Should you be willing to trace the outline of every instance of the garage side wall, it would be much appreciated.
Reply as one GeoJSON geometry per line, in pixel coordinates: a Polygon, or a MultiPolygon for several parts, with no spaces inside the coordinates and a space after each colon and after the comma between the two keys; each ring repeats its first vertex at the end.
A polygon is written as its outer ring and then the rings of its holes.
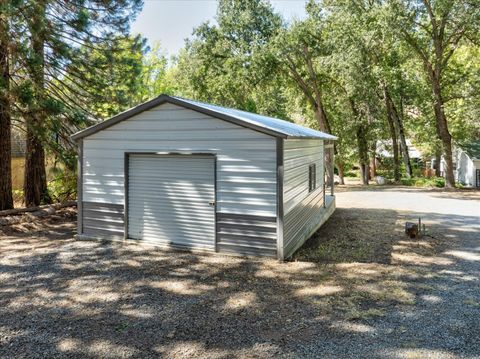
{"type": "Polygon", "coordinates": [[[318,224],[323,213],[324,197],[324,144],[322,140],[292,140],[284,140],[284,188],[283,192],[284,214],[284,257],[287,258],[305,241],[318,224]],[[309,190],[309,166],[315,163],[316,173],[316,188],[312,191],[309,190]]]}
{"type": "Polygon", "coordinates": [[[216,202],[217,224],[216,236],[218,251],[245,254],[276,256],[276,138],[172,104],[165,104],[144,112],[83,139],[83,170],[82,174],[83,204],[83,232],[85,235],[124,238],[125,195],[124,186],[125,152],[195,152],[216,154],[216,202]]]}

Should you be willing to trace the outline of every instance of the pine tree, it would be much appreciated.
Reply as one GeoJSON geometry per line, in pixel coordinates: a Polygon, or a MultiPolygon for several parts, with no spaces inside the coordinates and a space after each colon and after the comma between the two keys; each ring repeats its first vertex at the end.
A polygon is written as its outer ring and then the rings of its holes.
{"type": "Polygon", "coordinates": [[[130,21],[141,7],[142,0],[93,0],[89,1],[79,0],[37,0],[21,3],[16,8],[19,18],[16,35],[19,40],[17,64],[23,75],[20,105],[27,135],[27,147],[24,190],[26,205],[36,205],[50,201],[47,187],[45,165],[45,152],[50,151],[62,158],[71,169],[75,166],[72,154],[73,147],[69,140],[69,134],[92,118],[85,104],[89,101],[99,101],[99,96],[93,92],[95,87],[91,86],[92,74],[98,74],[97,78],[101,78],[100,70],[83,58],[81,48],[100,49],[104,51],[115,51],[116,45],[114,38],[118,39],[127,34],[130,21]],[[81,71],[67,70],[81,67],[81,71]],[[111,41],[111,46],[104,45],[111,41]]]}
{"type": "Polygon", "coordinates": [[[1,0],[0,3],[0,210],[10,209],[13,208],[12,183],[11,166],[11,124],[10,101],[9,97],[10,81],[9,52],[9,40],[8,17],[11,10],[9,0],[1,0]]]}

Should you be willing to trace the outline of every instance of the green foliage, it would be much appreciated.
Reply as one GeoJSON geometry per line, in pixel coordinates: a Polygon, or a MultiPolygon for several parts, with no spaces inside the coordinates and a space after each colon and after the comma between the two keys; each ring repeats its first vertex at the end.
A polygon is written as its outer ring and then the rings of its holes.
{"type": "MultiPolygon", "coordinates": [[[[138,91],[130,76],[124,76],[123,81],[116,81],[120,76],[117,71],[126,71],[137,75],[135,61],[142,63],[143,54],[138,55],[139,40],[127,49],[121,49],[126,45],[123,40],[127,36],[130,23],[143,4],[142,0],[88,0],[82,1],[48,0],[42,1],[6,0],[0,7],[0,20],[2,24],[0,39],[9,53],[9,61],[0,63],[0,72],[11,80],[7,95],[10,105],[0,109],[1,113],[8,113],[14,125],[26,131],[30,152],[27,157],[25,193],[27,205],[48,199],[45,180],[44,151],[55,156],[70,170],[74,169],[73,159],[76,147],[69,138],[72,133],[93,123],[95,118],[101,114],[114,114],[127,105],[131,105],[130,94],[138,91]]],[[[7,154],[2,152],[2,161],[8,161],[7,154]]]]}
{"type": "Polygon", "coordinates": [[[275,58],[269,53],[267,44],[282,27],[281,17],[273,11],[272,6],[267,2],[254,0],[240,1],[220,0],[216,18],[218,25],[205,23],[195,29],[193,38],[187,41],[186,45],[176,60],[177,93],[183,96],[199,100],[237,108],[249,111],[286,118],[285,103],[282,80],[276,73],[275,58]]]}
{"type": "Polygon", "coordinates": [[[83,94],[85,101],[82,107],[96,118],[105,119],[136,105],[143,100],[144,83],[143,74],[143,64],[144,56],[148,50],[145,39],[139,36],[131,37],[114,37],[92,49],[90,46],[84,46],[78,49],[83,59],[82,63],[70,66],[67,71],[72,80],[77,72],[85,73],[82,84],[72,81],[66,85],[71,89],[75,89],[76,93],[83,94]],[[90,100],[90,94],[94,94],[95,101],[90,100]],[[96,71],[88,71],[93,65],[96,71]]]}
{"type": "Polygon", "coordinates": [[[56,168],[52,170],[54,176],[52,180],[48,182],[48,191],[53,201],[58,202],[62,202],[75,199],[77,194],[77,181],[76,172],[71,170],[66,169],[61,167],[56,168]]]}
{"type": "Polygon", "coordinates": [[[144,101],[155,97],[161,94],[173,94],[175,90],[174,68],[168,68],[168,61],[166,56],[163,52],[160,43],[155,43],[143,56],[141,79],[142,82],[139,91],[139,96],[143,102],[144,101]]]}
{"type": "Polygon", "coordinates": [[[434,177],[430,178],[420,177],[414,177],[412,178],[402,178],[400,182],[402,185],[418,187],[434,187],[441,188],[445,187],[445,178],[441,177],[434,177]]]}

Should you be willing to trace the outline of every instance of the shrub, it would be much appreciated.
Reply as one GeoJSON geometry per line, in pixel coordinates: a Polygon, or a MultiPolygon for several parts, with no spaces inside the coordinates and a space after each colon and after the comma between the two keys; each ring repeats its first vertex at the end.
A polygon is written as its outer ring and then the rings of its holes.
{"type": "Polygon", "coordinates": [[[48,190],[51,197],[54,202],[62,202],[70,200],[74,200],[76,198],[77,184],[75,172],[57,168],[55,171],[55,176],[48,184],[48,190]]]}
{"type": "Polygon", "coordinates": [[[436,187],[441,188],[445,187],[445,179],[442,177],[434,177],[430,178],[422,177],[414,177],[412,178],[402,178],[400,182],[401,182],[401,184],[406,186],[425,187],[436,187]]]}

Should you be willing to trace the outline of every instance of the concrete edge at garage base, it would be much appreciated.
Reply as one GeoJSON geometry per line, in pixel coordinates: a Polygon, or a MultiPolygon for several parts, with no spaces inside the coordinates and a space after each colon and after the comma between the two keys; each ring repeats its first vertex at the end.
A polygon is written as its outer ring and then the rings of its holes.
{"type": "Polygon", "coordinates": [[[133,239],[126,239],[119,237],[104,237],[96,236],[85,234],[78,234],[73,237],[79,241],[87,241],[110,242],[116,242],[126,244],[132,244],[163,249],[176,250],[195,253],[215,253],[214,250],[207,248],[193,248],[184,246],[165,243],[158,243],[133,239]]]}
{"type": "Polygon", "coordinates": [[[264,258],[272,259],[268,257],[263,257],[252,255],[245,255],[233,253],[219,252],[215,252],[214,250],[206,248],[205,249],[186,247],[177,245],[169,244],[161,244],[145,241],[141,241],[134,239],[126,239],[119,237],[102,237],[82,234],[74,235],[74,239],[78,241],[108,242],[117,242],[125,244],[135,244],[136,246],[140,246],[151,247],[166,250],[172,251],[187,252],[194,254],[217,255],[229,257],[242,257],[256,259],[264,258]]]}
{"type": "Polygon", "coordinates": [[[325,196],[325,208],[322,209],[322,215],[321,219],[317,225],[313,228],[309,234],[304,240],[297,243],[289,255],[285,259],[287,260],[292,257],[295,252],[309,239],[313,236],[315,232],[319,230],[322,225],[327,221],[334,212],[336,208],[335,196],[325,196]]]}

